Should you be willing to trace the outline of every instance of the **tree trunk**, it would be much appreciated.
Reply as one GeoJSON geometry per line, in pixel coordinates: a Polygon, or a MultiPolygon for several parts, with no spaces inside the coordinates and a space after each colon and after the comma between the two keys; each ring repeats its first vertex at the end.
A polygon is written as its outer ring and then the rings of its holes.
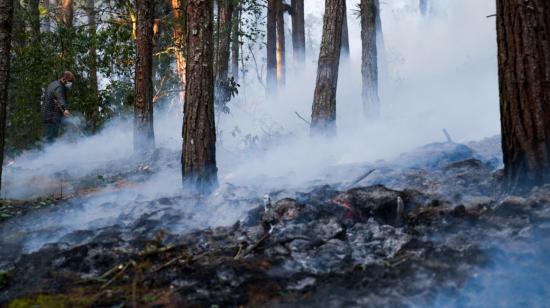
{"type": "Polygon", "coordinates": [[[362,76],[362,94],[363,110],[367,119],[375,119],[379,116],[380,110],[380,103],[378,93],[378,69],[377,64],[378,60],[377,53],[377,9],[375,0],[361,0],[360,4],[361,24],[362,58],[362,64],[361,68],[362,76]]]}
{"type": "Polygon", "coordinates": [[[49,32],[50,30],[50,18],[49,16],[51,8],[50,5],[50,0],[45,0],[44,3],[44,8],[46,12],[45,17],[44,15],[44,20],[42,24],[41,31],[44,32],[49,32]]]}
{"type": "MultiPolygon", "coordinates": [[[[25,22],[26,32],[29,34],[30,40],[24,42],[25,45],[30,46],[40,46],[40,23],[39,4],[39,0],[26,0],[25,3],[26,9],[26,16],[29,18],[25,18],[25,22]]],[[[40,113],[40,98],[42,94],[42,90],[39,86],[33,87],[35,88],[28,89],[28,97],[29,101],[33,102],[33,109],[36,114],[40,113]]],[[[42,61],[42,57],[35,57],[31,60],[33,61],[32,65],[40,66],[42,61]]]]}
{"type": "MultiPolygon", "coordinates": [[[[97,127],[99,120],[99,94],[97,74],[97,53],[96,49],[95,42],[93,42],[89,50],[89,73],[90,87],[93,100],[91,104],[92,115],[91,113],[92,128],[95,130],[97,127]]],[[[88,21],[88,30],[90,38],[95,38],[97,26],[96,19],[95,0],[86,0],[85,10],[87,15],[88,21]]]]}
{"type": "Polygon", "coordinates": [[[267,42],[266,46],[267,58],[266,89],[266,96],[271,96],[277,93],[277,69],[276,46],[276,17],[277,7],[276,3],[280,0],[267,0],[267,26],[266,30],[267,42]]]}
{"type": "Polygon", "coordinates": [[[4,155],[4,149],[6,125],[6,112],[9,77],[10,59],[11,35],[13,16],[13,5],[14,1],[10,0],[0,0],[0,184],[1,186],[2,170],[4,155]]]}
{"type": "Polygon", "coordinates": [[[526,190],[533,186],[550,182],[550,19],[550,3],[546,0],[497,0],[497,26],[501,124],[505,181],[507,189],[512,192],[526,190]]]}
{"type": "Polygon", "coordinates": [[[218,27],[219,31],[218,35],[219,39],[218,50],[217,48],[216,82],[215,84],[216,88],[215,99],[216,103],[221,105],[230,100],[230,93],[227,86],[227,82],[230,56],[230,48],[232,24],[233,10],[233,0],[219,0],[218,5],[218,18],[219,22],[218,27]]]}
{"type": "Polygon", "coordinates": [[[312,109],[311,130],[312,134],[325,134],[329,136],[334,135],[336,130],[336,95],[342,31],[344,15],[344,0],[325,0],[325,8],[322,39],[319,56],[316,84],[312,109]]]}
{"type": "Polygon", "coordinates": [[[175,48],[174,51],[176,62],[176,71],[180,81],[180,85],[181,91],[179,91],[179,96],[181,105],[185,100],[185,91],[184,91],[186,84],[186,60],[183,52],[185,45],[186,37],[185,39],[186,31],[185,8],[183,8],[181,2],[186,0],[171,0],[171,5],[173,20],[173,35],[175,48]]]}
{"type": "Polygon", "coordinates": [[[276,48],[277,70],[277,78],[279,87],[284,87],[286,79],[286,72],[285,61],[286,63],[285,54],[285,36],[284,13],[283,0],[277,0],[276,5],[276,21],[277,35],[276,48]]]}
{"type": "Polygon", "coordinates": [[[341,46],[342,52],[341,50],[341,55],[344,59],[348,59],[350,54],[349,41],[348,27],[347,16],[347,7],[345,1],[344,1],[343,22],[342,29],[341,42],[341,46]]]}
{"type": "Polygon", "coordinates": [[[428,0],[419,0],[419,9],[422,15],[426,15],[428,11],[428,0]]]}
{"type": "Polygon", "coordinates": [[[73,0],[63,0],[62,10],[63,22],[66,28],[71,29],[73,25],[73,17],[74,13],[73,0]]]}
{"type": "Polygon", "coordinates": [[[154,149],[153,110],[153,84],[152,80],[153,44],[154,1],[146,0],[136,0],[137,13],[136,36],[136,48],[137,54],[135,78],[134,128],[134,148],[136,152],[147,152],[154,149]]]}
{"type": "Polygon", "coordinates": [[[239,78],[239,52],[240,46],[239,39],[240,23],[242,7],[242,3],[239,3],[234,11],[233,16],[232,26],[231,49],[231,74],[233,78],[237,81],[239,78]]]}
{"type": "Polygon", "coordinates": [[[28,31],[31,35],[34,44],[38,38],[40,33],[40,23],[39,4],[40,0],[26,0],[27,12],[28,13],[27,26],[28,31]]]}
{"type": "Polygon", "coordinates": [[[213,34],[213,10],[211,1],[197,0],[188,0],[187,9],[187,51],[188,59],[187,72],[186,97],[184,108],[182,163],[182,175],[184,183],[194,190],[208,192],[217,187],[216,146],[216,135],[214,117],[214,91],[212,46],[213,34]]]}
{"type": "Polygon", "coordinates": [[[296,64],[301,65],[305,64],[305,30],[304,7],[304,0],[292,0],[291,4],[292,6],[292,33],[293,53],[293,57],[296,64]]]}

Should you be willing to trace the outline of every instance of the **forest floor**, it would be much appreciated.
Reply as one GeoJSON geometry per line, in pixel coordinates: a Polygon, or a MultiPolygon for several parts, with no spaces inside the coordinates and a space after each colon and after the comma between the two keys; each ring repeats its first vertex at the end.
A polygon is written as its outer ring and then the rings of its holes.
{"type": "Polygon", "coordinates": [[[550,186],[536,188],[522,196],[505,196],[500,190],[498,137],[470,144],[441,143],[431,144],[400,156],[395,161],[328,167],[326,173],[335,176],[324,184],[298,190],[281,189],[270,193],[273,202],[264,201],[256,190],[228,185],[214,196],[201,198],[180,194],[147,198],[141,195],[108,197],[124,187],[138,186],[153,177],[161,162],[171,161],[178,154],[159,152],[146,163],[126,164],[110,174],[108,165],[103,176],[91,175],[72,184],[69,194],[53,200],[1,205],[0,213],[8,213],[0,223],[0,305],[53,307],[62,306],[122,307],[131,306],[180,307],[259,306],[266,307],[297,306],[330,307],[426,305],[477,306],[531,306],[547,302],[550,286],[546,252],[550,249],[550,186]],[[229,207],[230,211],[216,212],[220,204],[229,207]],[[215,218],[216,223],[205,229],[204,224],[215,218]],[[79,220],[84,215],[95,220],[79,220]],[[93,212],[86,204],[93,204],[93,212]]]}

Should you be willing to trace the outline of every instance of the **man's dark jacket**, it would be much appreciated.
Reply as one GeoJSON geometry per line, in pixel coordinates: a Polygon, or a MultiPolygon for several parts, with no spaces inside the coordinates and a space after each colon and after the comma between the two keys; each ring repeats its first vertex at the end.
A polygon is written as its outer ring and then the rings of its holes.
{"type": "Polygon", "coordinates": [[[56,122],[60,121],[63,117],[63,113],[67,108],[67,103],[66,94],[67,90],[65,86],[58,79],[49,84],[44,94],[41,107],[42,117],[45,122],[56,122]]]}

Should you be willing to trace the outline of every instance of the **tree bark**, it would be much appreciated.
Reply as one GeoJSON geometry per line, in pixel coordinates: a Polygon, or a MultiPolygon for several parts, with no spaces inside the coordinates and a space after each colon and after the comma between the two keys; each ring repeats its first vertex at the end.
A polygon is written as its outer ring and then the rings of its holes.
{"type": "Polygon", "coordinates": [[[304,7],[304,0],[292,0],[291,4],[292,8],[292,33],[293,53],[293,57],[296,64],[300,66],[305,63],[305,30],[304,7]]]}
{"type": "Polygon", "coordinates": [[[182,160],[182,174],[184,185],[194,190],[208,192],[218,186],[216,159],[216,137],[214,117],[214,90],[212,46],[213,42],[213,10],[211,1],[197,0],[188,0],[187,9],[187,52],[188,56],[186,94],[184,109],[182,160]]]}
{"type": "Polygon", "coordinates": [[[325,0],[325,8],[322,39],[319,56],[316,84],[312,109],[311,131],[312,135],[319,134],[324,134],[330,136],[335,134],[336,130],[336,95],[340,54],[341,41],[344,13],[344,0],[325,0]]]}
{"type": "Polygon", "coordinates": [[[361,68],[362,76],[362,94],[363,110],[367,119],[376,119],[380,113],[380,102],[378,94],[378,70],[377,39],[377,13],[376,0],[361,0],[360,4],[361,24],[362,56],[362,64],[361,68]]]}
{"type": "Polygon", "coordinates": [[[232,26],[231,49],[231,74],[233,78],[237,81],[239,78],[239,65],[238,60],[239,62],[240,47],[239,38],[241,13],[242,9],[242,5],[239,0],[239,2],[234,11],[233,16],[232,26]]]}
{"type": "Polygon", "coordinates": [[[13,5],[14,1],[10,0],[0,0],[0,184],[1,186],[2,170],[4,155],[4,149],[6,125],[6,107],[7,105],[10,61],[11,34],[13,18],[13,5]]]}
{"type": "Polygon", "coordinates": [[[66,28],[71,29],[73,25],[73,21],[74,9],[73,0],[63,0],[62,8],[62,12],[63,24],[64,24],[66,28]]]}
{"type": "MultiPolygon", "coordinates": [[[[91,115],[92,119],[92,128],[95,130],[97,127],[99,120],[99,94],[97,74],[97,54],[95,40],[91,44],[89,51],[89,73],[90,87],[93,100],[91,103],[92,104],[91,109],[93,110],[91,115]]],[[[97,24],[96,19],[95,0],[86,0],[85,10],[87,15],[88,21],[88,31],[90,38],[94,39],[96,34],[97,24]]]]}
{"type": "Polygon", "coordinates": [[[286,80],[286,69],[285,64],[286,60],[285,53],[285,34],[284,15],[284,11],[283,0],[277,0],[276,5],[276,21],[277,35],[276,48],[277,70],[277,78],[279,87],[284,87],[286,80]]]}
{"type": "Polygon", "coordinates": [[[266,96],[270,97],[271,96],[277,93],[277,69],[276,46],[276,35],[277,37],[276,24],[277,0],[267,0],[267,25],[266,32],[267,40],[266,49],[267,55],[266,92],[266,96]]]}
{"type": "Polygon", "coordinates": [[[505,182],[507,189],[512,192],[526,190],[533,186],[550,183],[550,3],[546,0],[497,0],[497,29],[501,124],[505,182]]]}
{"type": "Polygon", "coordinates": [[[216,91],[215,99],[217,104],[223,104],[230,100],[230,93],[226,85],[228,76],[230,55],[231,32],[232,28],[233,6],[232,0],[219,0],[218,5],[218,18],[219,22],[218,26],[219,30],[218,37],[219,35],[219,43],[217,51],[216,80],[216,91]]]}
{"type": "Polygon", "coordinates": [[[176,72],[179,78],[181,91],[179,91],[179,97],[182,105],[185,100],[185,91],[184,91],[186,84],[186,60],[183,51],[185,47],[186,37],[186,27],[185,8],[183,7],[181,2],[186,0],[171,0],[171,5],[173,20],[173,35],[175,48],[174,51],[176,62],[176,72]]]}
{"type": "Polygon", "coordinates": [[[134,128],[134,148],[136,152],[145,152],[152,151],[154,147],[153,112],[153,81],[152,83],[153,43],[154,1],[148,0],[136,0],[137,13],[136,36],[136,48],[137,54],[135,78],[134,128]]]}
{"type": "Polygon", "coordinates": [[[349,40],[348,28],[347,15],[347,7],[345,2],[344,0],[343,21],[342,29],[341,42],[341,46],[342,52],[341,50],[341,55],[344,59],[348,59],[350,55],[349,40]]]}

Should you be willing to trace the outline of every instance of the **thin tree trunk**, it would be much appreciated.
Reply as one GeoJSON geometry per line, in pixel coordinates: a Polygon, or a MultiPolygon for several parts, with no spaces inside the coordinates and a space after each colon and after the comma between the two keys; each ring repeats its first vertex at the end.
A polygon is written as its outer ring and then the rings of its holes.
{"type": "Polygon", "coordinates": [[[277,68],[277,78],[279,87],[284,87],[286,79],[286,72],[285,61],[286,63],[285,54],[285,36],[284,13],[283,0],[277,0],[276,4],[277,8],[276,24],[277,32],[276,50],[277,68]]]}
{"type": "Polygon", "coordinates": [[[304,0],[292,0],[292,32],[293,54],[294,60],[296,64],[301,65],[305,64],[305,30],[304,7],[304,0]]]}
{"type": "Polygon", "coordinates": [[[71,29],[73,25],[73,21],[74,9],[73,0],[63,0],[62,10],[63,22],[66,28],[71,29]]]}
{"type": "MultiPolygon", "coordinates": [[[[99,94],[97,74],[97,53],[96,49],[95,42],[93,42],[89,50],[89,78],[90,82],[89,85],[91,90],[93,101],[91,102],[92,116],[92,128],[95,130],[97,127],[99,120],[99,94]]],[[[95,0],[86,0],[86,4],[85,9],[87,15],[88,21],[88,30],[90,38],[95,38],[97,26],[96,19],[95,0]]]]}
{"type": "Polygon", "coordinates": [[[218,186],[216,159],[216,136],[214,116],[214,89],[212,44],[213,46],[213,10],[211,1],[197,0],[188,0],[187,9],[187,44],[188,58],[187,73],[188,81],[186,85],[186,101],[184,107],[183,140],[182,155],[182,175],[185,186],[189,185],[191,189],[208,192],[218,186]]]}
{"type": "Polygon", "coordinates": [[[44,0],[44,6],[46,13],[45,17],[44,15],[44,20],[41,27],[41,31],[44,32],[49,32],[50,30],[50,18],[49,16],[51,8],[50,7],[50,0],[44,0]]]}
{"type": "Polygon", "coordinates": [[[29,18],[25,21],[27,21],[27,27],[33,41],[34,43],[38,39],[40,32],[40,23],[39,4],[40,0],[26,0],[27,11],[29,18]]]}
{"type": "Polygon", "coordinates": [[[218,5],[218,18],[219,22],[218,26],[219,30],[218,37],[219,42],[217,51],[216,80],[216,92],[215,99],[217,104],[223,104],[230,100],[230,93],[227,86],[227,82],[230,57],[230,48],[232,24],[233,6],[232,0],[219,0],[218,5]]]}
{"type": "Polygon", "coordinates": [[[378,60],[377,51],[377,27],[376,23],[377,17],[377,10],[375,0],[361,0],[360,4],[361,16],[361,29],[362,51],[362,64],[361,68],[362,76],[362,94],[363,110],[367,119],[376,119],[380,113],[380,102],[378,94],[378,69],[377,65],[378,60]]]}
{"type": "Polygon", "coordinates": [[[329,136],[334,135],[336,131],[336,96],[341,42],[342,30],[344,15],[344,0],[326,0],[323,27],[322,41],[319,55],[317,75],[312,111],[311,130],[312,134],[325,134],[329,136]]]}
{"type": "Polygon", "coordinates": [[[242,5],[239,0],[239,2],[233,14],[232,28],[231,47],[231,74],[233,78],[237,81],[239,78],[239,53],[240,45],[239,40],[240,24],[242,5]]]}
{"type": "Polygon", "coordinates": [[[276,27],[276,15],[277,9],[276,0],[267,0],[267,26],[266,30],[267,42],[266,46],[267,58],[266,89],[266,96],[270,97],[277,93],[277,69],[276,46],[276,38],[277,34],[276,27]]]}
{"type": "Polygon", "coordinates": [[[186,0],[171,0],[171,4],[172,14],[174,19],[173,24],[173,35],[175,48],[174,51],[176,62],[176,71],[180,81],[180,86],[181,90],[179,93],[180,102],[182,105],[185,100],[185,91],[184,91],[186,83],[186,60],[183,52],[185,45],[186,37],[185,39],[186,31],[185,27],[186,25],[185,14],[185,10],[182,6],[182,1],[186,0]]]}
{"type": "Polygon", "coordinates": [[[153,84],[152,80],[153,44],[154,1],[146,0],[137,0],[136,48],[137,52],[135,79],[134,127],[134,148],[136,152],[147,152],[154,149],[153,110],[153,84]]]}
{"type": "Polygon", "coordinates": [[[2,170],[4,155],[4,149],[6,125],[6,110],[8,94],[9,73],[10,65],[10,59],[11,35],[13,16],[13,5],[14,1],[10,0],[0,0],[0,184],[1,186],[2,170]]]}
{"type": "Polygon", "coordinates": [[[348,59],[350,55],[349,38],[348,30],[347,13],[347,7],[345,2],[344,0],[343,22],[342,29],[341,42],[341,46],[342,52],[341,50],[341,55],[344,59],[348,59]]]}
{"type": "Polygon", "coordinates": [[[511,191],[522,191],[534,186],[550,182],[550,20],[550,3],[546,0],[530,0],[526,1],[508,0],[497,0],[497,26],[501,123],[504,169],[506,188],[511,191]]]}
{"type": "Polygon", "coordinates": [[[426,15],[428,11],[428,0],[419,0],[419,9],[422,15],[426,15]]]}
{"type": "MultiPolygon", "coordinates": [[[[29,17],[25,19],[26,31],[30,36],[30,40],[24,43],[29,46],[31,45],[38,46],[40,45],[40,23],[39,4],[39,0],[25,0],[26,8],[26,15],[29,17]]],[[[41,88],[37,85],[36,87],[29,89],[29,99],[33,104],[34,112],[38,114],[40,111],[40,99],[42,92],[41,88]]],[[[40,66],[42,61],[42,57],[32,57],[33,65],[40,66]]]]}

